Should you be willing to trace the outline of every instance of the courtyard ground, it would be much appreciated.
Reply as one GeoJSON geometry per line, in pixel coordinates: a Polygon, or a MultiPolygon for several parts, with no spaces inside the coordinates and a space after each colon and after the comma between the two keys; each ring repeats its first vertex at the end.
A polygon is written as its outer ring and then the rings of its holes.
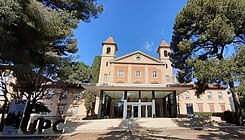
{"type": "Polygon", "coordinates": [[[69,136],[62,136],[57,139],[62,140],[151,140],[172,139],[182,140],[187,139],[208,139],[212,140],[219,139],[245,139],[245,132],[244,127],[225,127],[221,128],[215,127],[211,127],[213,128],[205,128],[197,130],[192,129],[188,128],[184,129],[183,128],[177,129],[173,129],[169,128],[163,129],[142,130],[124,131],[110,131],[82,132],[69,136]]]}

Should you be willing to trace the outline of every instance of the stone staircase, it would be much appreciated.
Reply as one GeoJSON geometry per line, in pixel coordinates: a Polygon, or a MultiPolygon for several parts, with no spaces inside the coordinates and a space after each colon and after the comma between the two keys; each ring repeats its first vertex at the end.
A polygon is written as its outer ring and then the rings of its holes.
{"type": "Polygon", "coordinates": [[[143,118],[139,119],[125,119],[127,120],[119,119],[110,119],[92,120],[83,120],[81,121],[81,125],[76,128],[77,131],[84,131],[109,130],[115,130],[113,131],[122,130],[131,130],[148,129],[152,129],[171,128],[178,128],[179,126],[173,122],[171,118],[143,118]]]}

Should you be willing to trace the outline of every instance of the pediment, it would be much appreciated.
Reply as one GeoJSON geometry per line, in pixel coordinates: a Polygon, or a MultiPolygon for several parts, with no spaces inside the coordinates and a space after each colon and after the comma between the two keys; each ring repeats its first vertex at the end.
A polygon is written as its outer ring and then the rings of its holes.
{"type": "Polygon", "coordinates": [[[122,56],[111,61],[111,63],[141,63],[156,64],[164,64],[163,62],[155,58],[144,53],[140,51],[138,51],[122,56]]]}

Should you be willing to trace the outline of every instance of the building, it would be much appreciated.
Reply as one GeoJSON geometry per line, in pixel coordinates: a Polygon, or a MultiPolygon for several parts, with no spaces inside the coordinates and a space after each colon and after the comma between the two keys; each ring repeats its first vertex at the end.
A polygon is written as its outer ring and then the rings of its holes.
{"type": "Polygon", "coordinates": [[[210,88],[203,97],[198,98],[194,97],[195,91],[193,88],[193,84],[180,84],[176,82],[172,70],[171,62],[169,58],[170,46],[164,41],[162,41],[158,48],[157,52],[159,56],[159,60],[142,52],[138,51],[116,58],[116,52],[118,51],[118,47],[111,36],[106,41],[102,43],[102,50],[99,80],[97,84],[83,84],[84,88],[97,95],[100,99],[98,113],[98,118],[130,118],[161,117],[175,117],[179,114],[187,114],[193,112],[221,112],[225,110],[230,110],[230,106],[228,96],[226,89],[219,88],[217,89],[210,88]]]}
{"type": "Polygon", "coordinates": [[[140,51],[136,51],[117,58],[116,54],[118,47],[111,36],[106,41],[102,43],[102,49],[100,73],[98,83],[83,83],[82,87],[65,89],[54,88],[48,89],[49,94],[47,96],[43,101],[51,111],[50,113],[43,113],[44,116],[57,116],[62,115],[79,119],[86,118],[86,109],[84,106],[83,90],[86,89],[96,95],[95,113],[99,119],[108,118],[144,118],[167,117],[178,117],[178,115],[184,115],[193,114],[193,112],[222,112],[226,110],[231,110],[228,93],[226,87],[210,85],[203,95],[196,97],[193,83],[181,84],[176,81],[172,71],[171,62],[169,58],[170,46],[164,41],[162,41],[157,50],[159,57],[158,59],[148,55],[140,51]]]}

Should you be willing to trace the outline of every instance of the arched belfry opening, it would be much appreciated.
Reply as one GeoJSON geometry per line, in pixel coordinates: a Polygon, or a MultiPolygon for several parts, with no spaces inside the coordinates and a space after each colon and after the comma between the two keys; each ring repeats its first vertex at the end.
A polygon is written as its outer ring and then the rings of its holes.
{"type": "Polygon", "coordinates": [[[109,46],[106,50],[106,54],[110,54],[111,52],[111,48],[109,46]]]}

